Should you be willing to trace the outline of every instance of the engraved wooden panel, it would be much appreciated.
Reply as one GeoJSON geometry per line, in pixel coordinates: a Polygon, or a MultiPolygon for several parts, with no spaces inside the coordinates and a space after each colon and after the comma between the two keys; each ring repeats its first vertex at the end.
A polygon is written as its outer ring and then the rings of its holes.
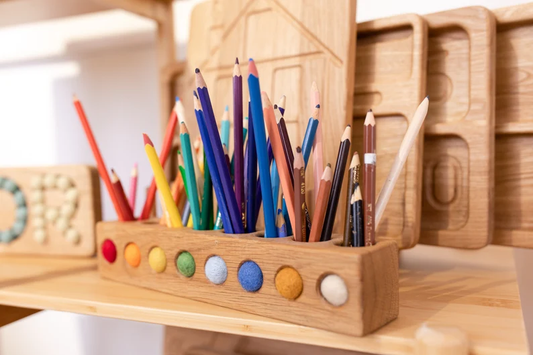
{"type": "MultiPolygon", "coordinates": [[[[425,95],[426,85],[426,64],[427,28],[424,20],[419,15],[402,15],[358,24],[355,88],[353,112],[353,136],[352,143],[353,149],[359,152],[361,160],[363,159],[363,123],[367,110],[372,108],[376,117],[377,149],[377,192],[385,181],[412,116],[425,95]]],[[[415,143],[388,204],[376,235],[378,240],[392,239],[396,241],[401,249],[413,247],[417,243],[420,229],[422,147],[423,128],[419,137],[415,143]]]]}
{"type": "Polygon", "coordinates": [[[67,166],[35,167],[31,168],[4,168],[0,170],[0,254],[25,254],[71,256],[93,256],[95,252],[95,223],[101,220],[99,180],[97,172],[93,167],[77,165],[67,166]],[[22,231],[19,236],[11,240],[6,240],[6,232],[15,231],[17,221],[25,222],[22,231]],[[21,194],[17,197],[9,191],[9,184],[7,180],[14,182],[21,194]],[[66,205],[74,207],[73,211],[65,210],[66,205]],[[63,186],[59,179],[69,182],[63,186]],[[24,211],[28,217],[22,218],[24,211]]]}
{"type": "Polygon", "coordinates": [[[533,207],[533,115],[533,103],[531,99],[533,66],[533,54],[531,50],[533,43],[533,3],[495,10],[497,23],[496,72],[496,117],[495,196],[494,235],[492,243],[520,247],[533,248],[533,216],[530,212],[533,207]]]}
{"type": "MultiPolygon", "coordinates": [[[[190,45],[187,56],[189,72],[180,79],[176,90],[188,101],[194,87],[193,68],[200,68],[209,87],[215,113],[219,122],[225,106],[230,105],[230,117],[232,117],[232,92],[231,79],[235,57],[240,58],[245,107],[248,101],[247,66],[248,58],[253,58],[259,70],[261,89],[267,92],[272,102],[277,103],[282,94],[287,96],[285,118],[293,147],[301,145],[310,115],[309,94],[312,82],[316,81],[321,94],[322,107],[321,114],[324,142],[324,162],[334,165],[341,135],[346,125],[352,121],[352,113],[345,108],[352,106],[355,56],[355,0],[320,1],[302,0],[289,1],[269,0],[216,0],[196,5],[191,18],[190,45]]],[[[312,175],[312,157],[307,169],[307,187],[310,192],[314,189],[312,175]]],[[[315,201],[308,201],[311,210],[315,201]]],[[[339,222],[344,214],[338,214],[339,222]]],[[[234,148],[230,143],[230,154],[234,148]]],[[[193,115],[192,107],[188,112],[193,115]]],[[[247,107],[243,110],[247,116],[247,107]]]]}
{"type": "Polygon", "coordinates": [[[420,243],[470,249],[481,248],[490,243],[492,237],[494,174],[494,104],[495,22],[492,14],[483,7],[469,7],[424,16],[429,25],[427,86],[430,97],[429,111],[425,124],[425,130],[422,214],[420,243]]]}

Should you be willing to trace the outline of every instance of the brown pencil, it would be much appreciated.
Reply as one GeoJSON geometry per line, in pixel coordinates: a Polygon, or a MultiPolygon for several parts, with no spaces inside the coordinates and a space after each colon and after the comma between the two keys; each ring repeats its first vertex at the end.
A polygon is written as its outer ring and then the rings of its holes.
{"type": "Polygon", "coordinates": [[[291,183],[294,185],[293,167],[294,157],[291,144],[283,115],[280,109],[277,105],[274,105],[274,109],[277,125],[283,148],[284,154],[285,159],[289,168],[291,174],[290,179],[291,177],[291,183]]]}
{"type": "Polygon", "coordinates": [[[128,201],[120,180],[118,176],[112,168],[111,171],[112,175],[111,177],[111,181],[114,191],[115,195],[117,198],[118,204],[123,216],[124,221],[130,221],[135,220],[133,213],[128,201]]]}
{"type": "Polygon", "coordinates": [[[312,222],[312,226],[309,239],[309,242],[319,242],[323,225],[328,201],[331,188],[331,184],[332,174],[331,165],[328,163],[323,173],[321,178],[317,196],[315,210],[312,222]]]}
{"type": "Polygon", "coordinates": [[[351,211],[351,199],[357,182],[356,178],[357,176],[356,171],[356,167],[359,161],[357,152],[354,152],[351,161],[349,169],[347,184],[347,196],[346,200],[345,223],[343,245],[346,247],[351,246],[353,225],[353,217],[351,211]]]}
{"type": "Polygon", "coordinates": [[[304,242],[306,241],[306,234],[305,207],[305,164],[303,158],[301,147],[299,145],[296,149],[293,174],[295,182],[294,189],[295,224],[293,228],[294,237],[295,241],[304,242]]]}
{"type": "Polygon", "coordinates": [[[363,188],[364,221],[365,246],[375,245],[375,229],[374,227],[375,215],[376,165],[376,134],[375,119],[372,110],[369,110],[364,121],[363,139],[364,155],[364,169],[363,173],[364,189],[363,188]]]}

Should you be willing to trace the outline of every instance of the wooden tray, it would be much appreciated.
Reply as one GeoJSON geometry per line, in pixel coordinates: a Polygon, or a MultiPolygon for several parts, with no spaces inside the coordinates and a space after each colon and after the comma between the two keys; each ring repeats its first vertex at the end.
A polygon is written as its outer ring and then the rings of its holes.
{"type": "Polygon", "coordinates": [[[532,148],[533,128],[533,118],[531,114],[533,106],[529,91],[532,86],[530,78],[533,68],[533,55],[530,48],[533,43],[533,3],[494,10],[497,22],[496,69],[496,106],[495,203],[497,209],[494,218],[494,234],[492,243],[518,247],[533,248],[533,218],[530,213],[533,206],[533,152],[532,148]]]}
{"type": "Polygon", "coordinates": [[[431,102],[425,125],[424,164],[421,243],[450,247],[474,249],[486,246],[492,240],[494,173],[494,111],[495,77],[494,73],[495,57],[495,19],[487,9],[480,7],[469,7],[425,16],[429,26],[428,69],[427,87],[431,102]]]}
{"type": "MultiPolygon", "coordinates": [[[[353,108],[353,149],[358,151],[362,161],[363,123],[367,110],[372,108],[377,119],[377,192],[381,188],[388,174],[409,123],[416,109],[426,94],[426,69],[427,27],[424,20],[419,15],[402,15],[358,24],[357,54],[354,103],[353,108]]],[[[413,247],[418,241],[420,229],[421,196],[423,128],[419,137],[415,143],[389,202],[376,236],[378,240],[392,239],[396,241],[400,249],[413,247]]]]}
{"type": "Polygon", "coordinates": [[[0,254],[28,254],[74,256],[93,256],[95,252],[95,223],[101,220],[99,181],[97,171],[89,166],[74,165],[68,166],[0,169],[0,254]],[[23,229],[19,236],[9,242],[6,238],[6,231],[15,231],[19,226],[23,229]]]}
{"type": "Polygon", "coordinates": [[[371,247],[357,248],[346,248],[335,245],[342,239],[321,243],[299,243],[286,238],[262,238],[260,233],[245,235],[226,235],[219,231],[194,231],[186,228],[170,229],[157,223],[127,222],[102,222],[97,224],[98,265],[101,276],[117,281],[160,291],[259,315],[307,326],[355,336],[362,336],[375,330],[397,317],[399,308],[398,259],[398,248],[393,241],[382,241],[371,247]],[[289,266],[297,271],[303,282],[303,292],[294,300],[286,299],[278,292],[274,282],[277,272],[289,266]],[[333,273],[341,277],[348,291],[347,302],[337,307],[333,306],[322,297],[320,286],[323,278],[333,273]],[[257,292],[247,292],[241,286],[236,275],[242,263],[249,260],[254,261],[262,269],[263,283],[257,292]],[[204,271],[205,262],[213,255],[221,257],[227,265],[227,278],[223,284],[215,285],[208,280],[204,271]],[[195,259],[196,271],[189,279],[177,271],[176,258],[183,251],[188,251],[195,259]],[[166,257],[166,266],[164,271],[157,273],[149,266],[148,255],[153,247],[161,247],[166,257]],[[124,248],[130,243],[135,243],[140,248],[141,260],[137,267],[133,267],[124,259],[124,248]],[[111,240],[117,251],[117,258],[111,263],[104,258],[101,248],[105,240],[111,240]]]}

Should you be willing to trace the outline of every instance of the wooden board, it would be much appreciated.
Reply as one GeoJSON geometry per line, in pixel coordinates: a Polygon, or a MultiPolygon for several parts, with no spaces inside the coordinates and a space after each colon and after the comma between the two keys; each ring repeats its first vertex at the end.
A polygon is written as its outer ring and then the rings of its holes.
{"type": "Polygon", "coordinates": [[[88,166],[74,165],[70,166],[38,167],[32,168],[14,168],[0,169],[0,240],[0,253],[6,253],[75,256],[93,256],[95,251],[95,223],[101,219],[99,183],[98,175],[95,169],[88,166]],[[19,222],[23,232],[16,238],[9,241],[4,233],[9,230],[14,231],[19,227],[19,222]],[[11,182],[17,186],[15,193],[11,193],[11,182]]]}
{"type": "MultiPolygon", "coordinates": [[[[376,116],[377,144],[377,193],[386,180],[400,144],[416,109],[426,94],[426,69],[427,25],[419,15],[402,15],[358,24],[357,54],[353,114],[353,149],[359,152],[361,160],[363,159],[363,123],[367,111],[371,108],[376,116]]],[[[392,239],[396,241],[400,249],[413,247],[418,242],[420,227],[423,129],[422,129],[399,178],[376,234],[378,240],[392,239]]]]}
{"type": "MultiPolygon", "coordinates": [[[[225,106],[230,105],[230,117],[232,117],[232,74],[235,57],[240,58],[245,104],[248,98],[247,75],[247,62],[250,57],[256,61],[262,90],[267,92],[273,103],[277,103],[282,94],[287,96],[285,118],[293,148],[301,144],[308,121],[312,113],[310,107],[310,90],[312,82],[316,80],[321,96],[321,123],[323,130],[324,152],[324,164],[330,162],[334,167],[341,136],[346,126],[352,119],[350,110],[345,109],[352,106],[355,53],[355,0],[320,1],[298,0],[287,2],[276,0],[221,0],[200,4],[194,9],[191,17],[190,40],[187,56],[188,66],[187,71],[178,87],[178,96],[184,97],[187,113],[194,119],[191,98],[194,81],[192,74],[195,67],[200,68],[209,88],[215,114],[219,122],[225,106]]],[[[307,169],[308,196],[312,196],[312,156],[307,169]]],[[[308,205],[312,210],[314,200],[309,198],[308,205]]],[[[338,213],[339,222],[344,213],[338,213]]],[[[230,142],[230,153],[234,148],[230,142]]]]}
{"type": "Polygon", "coordinates": [[[469,7],[424,16],[429,26],[427,91],[430,97],[430,104],[425,126],[422,217],[420,243],[468,249],[483,248],[492,240],[494,175],[494,161],[495,25],[494,17],[487,9],[480,7],[469,7]]]}
{"type": "Polygon", "coordinates": [[[333,241],[321,243],[300,243],[284,238],[263,238],[256,235],[228,236],[216,231],[195,231],[184,228],[178,231],[153,223],[142,223],[100,222],[97,227],[98,257],[99,272],[102,276],[117,281],[160,291],[259,315],[307,326],[355,336],[362,336],[370,333],[396,318],[398,314],[398,250],[395,242],[385,241],[371,247],[357,248],[342,248],[334,245],[333,241]],[[274,283],[277,273],[285,267],[291,267],[299,274],[303,283],[303,292],[294,300],[289,300],[279,293],[274,283]],[[329,274],[335,274],[342,279],[348,292],[347,301],[340,306],[333,306],[325,300],[320,290],[322,280],[329,274]],[[257,292],[246,292],[236,277],[241,264],[248,260],[254,261],[262,269],[263,283],[257,292]],[[221,257],[227,266],[227,278],[222,284],[216,285],[207,279],[204,267],[208,259],[215,255],[221,257]],[[176,259],[182,251],[187,251],[195,258],[196,270],[190,279],[177,272],[176,259]],[[148,255],[155,246],[162,248],[166,257],[166,266],[163,272],[156,273],[149,264],[148,255]],[[140,250],[141,262],[137,267],[131,267],[124,257],[124,249],[130,243],[135,243],[140,250]],[[116,245],[117,257],[111,264],[104,258],[101,247],[108,238],[116,245]]]}
{"type": "Polygon", "coordinates": [[[530,50],[533,43],[533,3],[494,10],[497,22],[496,71],[496,121],[495,174],[495,207],[493,244],[505,245],[518,247],[533,248],[533,218],[531,212],[533,205],[533,118],[531,114],[533,107],[530,95],[532,87],[530,76],[533,71],[533,55],[530,50]]]}

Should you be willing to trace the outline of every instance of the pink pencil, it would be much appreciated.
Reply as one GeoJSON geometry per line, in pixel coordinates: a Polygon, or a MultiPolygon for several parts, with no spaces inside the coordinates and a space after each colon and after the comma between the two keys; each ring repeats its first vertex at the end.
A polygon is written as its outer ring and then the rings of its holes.
{"type": "Polygon", "coordinates": [[[138,166],[136,162],[131,172],[130,185],[129,193],[128,198],[129,204],[133,212],[135,211],[136,195],[137,188],[138,174],[138,166]]]}
{"type": "MultiPolygon", "coordinates": [[[[320,122],[320,111],[318,118],[319,122],[313,144],[313,157],[314,161],[313,165],[314,177],[314,186],[315,202],[318,197],[319,187],[324,168],[323,156],[322,137],[322,125],[320,122]]],[[[316,82],[313,82],[311,89],[311,112],[314,112],[316,106],[320,104],[320,94],[318,90],[316,82]]]]}

